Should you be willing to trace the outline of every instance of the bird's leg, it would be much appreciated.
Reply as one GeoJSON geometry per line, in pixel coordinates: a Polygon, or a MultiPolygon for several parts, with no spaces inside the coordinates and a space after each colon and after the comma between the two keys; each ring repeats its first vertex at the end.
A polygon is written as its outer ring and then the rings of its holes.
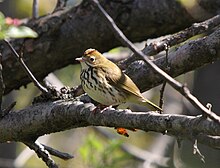
{"type": "Polygon", "coordinates": [[[104,104],[98,104],[94,110],[91,112],[96,113],[98,112],[101,113],[108,108],[112,106],[102,105],[104,104]]]}
{"type": "MultiPolygon", "coordinates": [[[[101,113],[105,110],[110,107],[113,107],[111,106],[104,105],[102,104],[98,104],[94,110],[92,112],[95,114],[99,112],[100,113],[101,113]]],[[[126,137],[129,137],[129,135],[126,129],[124,128],[115,128],[117,131],[117,133],[126,137]]],[[[136,129],[131,129],[133,128],[129,129],[129,130],[134,131],[136,131],[136,129]]]]}

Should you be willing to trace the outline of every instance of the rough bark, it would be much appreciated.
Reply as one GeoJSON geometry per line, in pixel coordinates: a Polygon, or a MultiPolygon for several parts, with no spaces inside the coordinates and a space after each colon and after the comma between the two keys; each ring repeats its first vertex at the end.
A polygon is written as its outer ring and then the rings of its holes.
{"type": "Polygon", "coordinates": [[[220,136],[220,125],[210,120],[208,120],[200,116],[190,116],[178,115],[160,114],[153,112],[149,112],[145,113],[141,112],[132,112],[128,110],[123,110],[117,111],[113,109],[108,109],[100,113],[93,113],[92,111],[95,107],[93,104],[89,103],[84,104],[78,101],[57,101],[55,102],[47,102],[33,105],[22,110],[10,113],[0,121],[0,142],[13,141],[25,141],[34,139],[45,134],[62,131],[73,128],[92,126],[96,126],[119,127],[140,129],[146,131],[154,131],[168,134],[184,139],[194,139],[199,137],[198,141],[207,145],[215,147],[219,147],[220,143],[219,139],[209,137],[206,135],[213,136],[220,136]]]}
{"type": "MultiPolygon", "coordinates": [[[[217,30],[208,36],[196,40],[190,41],[178,48],[174,51],[170,52],[168,57],[169,69],[166,68],[167,65],[165,57],[154,60],[154,63],[173,77],[177,76],[196,69],[209,63],[212,63],[220,58],[220,29],[217,30]]],[[[160,75],[154,71],[149,67],[142,61],[136,61],[131,64],[126,70],[126,72],[133,80],[137,82],[137,84],[142,91],[145,91],[162,83],[163,79],[160,75]],[[143,74],[145,74],[144,76],[143,78],[143,74]]]]}
{"type": "MultiPolygon", "coordinates": [[[[82,5],[73,8],[69,10],[60,10],[46,16],[41,17],[36,20],[31,20],[26,24],[38,32],[39,36],[37,39],[15,40],[13,44],[18,51],[23,53],[23,56],[28,65],[39,80],[42,80],[48,73],[72,63],[75,63],[74,59],[83,53],[84,50],[91,47],[95,48],[103,52],[120,45],[97,12],[97,11],[92,8],[86,0],[82,5]]],[[[159,36],[175,32],[186,27],[195,22],[206,19],[216,14],[220,8],[217,1],[212,0],[207,3],[205,0],[199,2],[201,6],[208,14],[198,18],[193,18],[187,11],[185,7],[181,5],[179,1],[161,0],[154,1],[132,0],[130,1],[102,1],[102,4],[108,12],[131,41],[140,41],[159,36]]],[[[3,56],[3,75],[6,87],[5,94],[9,93],[12,89],[18,89],[20,86],[28,84],[30,81],[13,57],[10,52],[5,46],[1,45],[3,56]]]]}

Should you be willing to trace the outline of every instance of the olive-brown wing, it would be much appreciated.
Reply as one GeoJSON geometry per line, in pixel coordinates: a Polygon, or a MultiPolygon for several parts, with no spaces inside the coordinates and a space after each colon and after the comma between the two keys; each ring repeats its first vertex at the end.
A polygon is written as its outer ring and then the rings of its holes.
{"type": "Polygon", "coordinates": [[[139,98],[143,98],[143,97],[140,92],[140,91],[133,81],[125,74],[122,72],[118,66],[114,64],[114,65],[111,66],[111,68],[106,70],[105,76],[108,82],[119,90],[126,92],[128,95],[129,96],[134,95],[132,96],[137,96],[139,98]]]}

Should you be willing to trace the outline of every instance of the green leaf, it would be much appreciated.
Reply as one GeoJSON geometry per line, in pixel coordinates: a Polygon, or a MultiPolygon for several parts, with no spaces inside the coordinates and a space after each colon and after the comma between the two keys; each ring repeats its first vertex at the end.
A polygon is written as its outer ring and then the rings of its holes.
{"type": "Polygon", "coordinates": [[[38,36],[37,33],[30,28],[25,26],[17,26],[6,24],[6,19],[4,15],[0,12],[0,40],[6,38],[36,38],[38,36]]]}
{"type": "Polygon", "coordinates": [[[0,12],[0,32],[2,28],[1,27],[4,23],[5,25],[5,19],[4,15],[0,12]]]}
{"type": "Polygon", "coordinates": [[[39,35],[37,33],[30,28],[25,26],[21,26],[17,27],[13,26],[10,26],[7,31],[6,34],[6,38],[35,38],[39,35]]]}

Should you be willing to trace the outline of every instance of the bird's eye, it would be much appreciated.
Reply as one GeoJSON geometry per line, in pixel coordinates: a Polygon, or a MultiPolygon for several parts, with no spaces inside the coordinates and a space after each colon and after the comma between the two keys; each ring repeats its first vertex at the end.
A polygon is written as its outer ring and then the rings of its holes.
{"type": "Polygon", "coordinates": [[[91,57],[88,59],[92,62],[95,62],[95,57],[91,56],[93,57],[91,57]]]}

